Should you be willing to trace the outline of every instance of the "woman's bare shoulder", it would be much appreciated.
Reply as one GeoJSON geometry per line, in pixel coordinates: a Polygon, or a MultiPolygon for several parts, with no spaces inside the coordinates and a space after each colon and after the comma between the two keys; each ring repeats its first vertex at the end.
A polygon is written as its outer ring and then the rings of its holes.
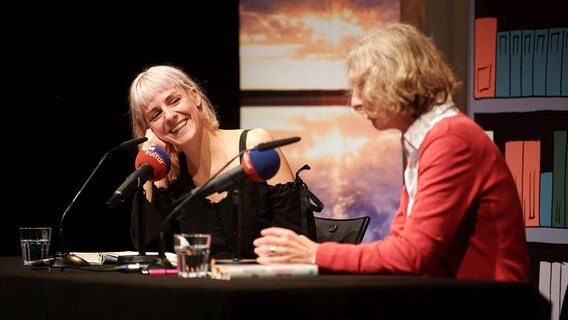
{"type": "Polygon", "coordinates": [[[271,133],[267,130],[263,128],[253,128],[255,129],[250,129],[247,136],[247,148],[257,145],[260,143],[266,142],[274,140],[274,139],[271,133]]]}
{"type": "MultiPolygon", "coordinates": [[[[246,140],[246,144],[247,148],[250,148],[261,143],[270,141],[274,140],[272,134],[267,130],[263,128],[250,128],[247,134],[246,140]]],[[[224,140],[229,143],[233,144],[233,141],[237,146],[239,140],[242,133],[246,129],[230,129],[226,130],[221,130],[222,135],[224,136],[224,140]]]]}

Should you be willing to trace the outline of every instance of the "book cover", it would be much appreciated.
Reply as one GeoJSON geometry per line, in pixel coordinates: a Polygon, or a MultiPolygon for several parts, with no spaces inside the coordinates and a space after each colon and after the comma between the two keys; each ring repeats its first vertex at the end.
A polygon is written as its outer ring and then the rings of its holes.
{"type": "Polygon", "coordinates": [[[522,198],[522,192],[523,160],[523,149],[524,141],[507,141],[505,144],[505,159],[508,166],[512,174],[514,180],[517,187],[517,191],[521,200],[522,198]]]}
{"type": "Polygon", "coordinates": [[[546,95],[546,74],[547,60],[548,38],[549,29],[536,29],[534,37],[534,47],[533,70],[533,95],[542,97],[546,95]]]}
{"type": "MultiPolygon", "coordinates": [[[[71,255],[75,255],[80,257],[87,261],[91,265],[101,265],[107,263],[117,263],[118,257],[121,256],[132,256],[140,254],[138,251],[117,251],[115,252],[70,252],[71,255]]],[[[166,257],[171,264],[175,266],[177,265],[177,257],[175,253],[169,252],[165,252],[166,257]]],[[[147,255],[158,255],[158,252],[148,252],[147,255]]]]}
{"type": "Polygon", "coordinates": [[[491,98],[495,96],[495,77],[497,25],[497,19],[489,17],[487,18],[479,18],[475,19],[474,66],[474,98],[491,98]]]}
{"type": "Polygon", "coordinates": [[[560,315],[562,303],[561,297],[562,295],[561,290],[562,276],[562,262],[551,262],[550,288],[550,301],[552,306],[551,319],[560,319],[560,315]]]}
{"type": "Polygon", "coordinates": [[[564,33],[563,47],[562,52],[562,58],[563,64],[562,62],[561,83],[561,96],[565,96],[564,97],[568,96],[568,28],[564,33]]]}
{"type": "Polygon", "coordinates": [[[533,95],[533,70],[534,48],[534,30],[531,29],[527,30],[522,30],[522,37],[523,41],[522,46],[521,69],[521,92],[522,96],[528,97],[533,95]]]}
{"type": "Polygon", "coordinates": [[[318,266],[314,264],[275,264],[271,265],[251,264],[215,264],[213,260],[211,267],[211,279],[228,280],[242,278],[263,278],[286,277],[309,277],[318,275],[318,266]]]}
{"type": "Polygon", "coordinates": [[[540,141],[509,141],[505,143],[505,159],[510,169],[516,184],[518,193],[522,203],[523,213],[523,217],[526,227],[535,227],[539,226],[540,220],[540,162],[541,148],[540,141]]]}
{"type": "Polygon", "coordinates": [[[568,138],[567,131],[564,130],[554,131],[553,169],[553,179],[552,202],[552,227],[567,227],[568,211],[566,203],[568,196],[568,176],[567,172],[568,162],[568,138]]]}
{"type": "Polygon", "coordinates": [[[551,295],[551,274],[552,266],[551,262],[547,261],[539,261],[539,271],[538,288],[543,297],[550,301],[551,295]]]}
{"type": "Polygon", "coordinates": [[[546,77],[546,96],[561,96],[561,81],[562,75],[561,76],[562,55],[565,28],[550,28],[548,38],[549,39],[548,46],[546,77]]]}
{"type": "Polygon", "coordinates": [[[524,141],[523,154],[523,180],[522,184],[523,188],[522,195],[523,193],[522,200],[525,222],[525,226],[530,227],[538,227],[540,222],[540,175],[541,165],[540,161],[541,157],[541,142],[538,140],[532,140],[530,141],[524,141]]]}
{"type": "Polygon", "coordinates": [[[542,172],[540,180],[541,183],[540,188],[540,227],[552,227],[552,206],[553,180],[553,176],[552,172],[542,172]]]}
{"type": "Polygon", "coordinates": [[[521,91],[521,82],[522,72],[521,68],[522,60],[522,30],[515,30],[510,32],[510,80],[509,78],[510,86],[510,97],[518,97],[522,96],[521,91]]]}
{"type": "Polygon", "coordinates": [[[510,79],[511,75],[510,70],[511,63],[510,61],[511,55],[510,46],[511,42],[509,38],[509,31],[502,31],[497,33],[496,63],[495,82],[495,97],[510,97],[510,79]]]}
{"type": "Polygon", "coordinates": [[[561,277],[560,292],[560,304],[561,302],[560,311],[564,305],[564,303],[567,303],[567,299],[566,294],[568,290],[568,262],[561,262],[561,268],[560,273],[561,277]]]}

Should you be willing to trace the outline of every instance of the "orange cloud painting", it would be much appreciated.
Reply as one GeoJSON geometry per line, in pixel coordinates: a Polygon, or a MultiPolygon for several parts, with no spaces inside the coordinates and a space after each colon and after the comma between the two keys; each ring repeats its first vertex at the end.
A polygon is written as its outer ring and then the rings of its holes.
{"type": "Polygon", "coordinates": [[[246,90],[342,89],[346,88],[344,68],[344,53],[349,44],[375,26],[400,19],[400,11],[399,0],[387,0],[383,1],[371,0],[362,1],[358,0],[294,0],[276,1],[240,0],[240,43],[241,89],[246,90]]]}
{"type": "Polygon", "coordinates": [[[243,128],[264,127],[269,129],[276,139],[297,136],[302,139],[298,142],[282,148],[294,172],[307,163],[312,170],[302,172],[300,176],[325,205],[325,209],[315,215],[345,218],[366,215],[372,217],[364,241],[381,239],[387,234],[393,214],[398,207],[400,191],[402,184],[402,154],[400,142],[400,133],[396,131],[378,131],[361,115],[346,107],[241,107],[241,123],[243,128]]]}
{"type": "Polygon", "coordinates": [[[346,105],[285,105],[271,104],[270,93],[278,95],[278,91],[299,91],[320,90],[324,96],[327,91],[347,90],[344,61],[345,51],[353,41],[375,26],[400,19],[399,0],[374,1],[308,0],[264,1],[240,0],[240,53],[241,91],[262,92],[265,105],[241,106],[241,128],[263,127],[271,131],[276,139],[297,136],[301,138],[300,142],[282,147],[294,171],[308,163],[312,170],[302,172],[301,176],[309,187],[324,203],[326,209],[315,215],[343,218],[367,215],[372,218],[363,242],[381,239],[387,234],[394,213],[398,207],[400,191],[402,184],[402,156],[399,131],[376,131],[369,121],[346,105]]]}

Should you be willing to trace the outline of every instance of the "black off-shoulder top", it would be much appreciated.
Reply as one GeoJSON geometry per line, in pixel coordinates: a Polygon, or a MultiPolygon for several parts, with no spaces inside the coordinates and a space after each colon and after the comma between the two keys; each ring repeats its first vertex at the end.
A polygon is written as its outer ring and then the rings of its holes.
{"type": "MultiPolygon", "coordinates": [[[[250,259],[255,258],[253,240],[260,236],[260,231],[270,226],[276,226],[288,228],[315,240],[314,216],[303,191],[306,186],[296,173],[296,181],[272,186],[247,179],[243,179],[235,190],[231,191],[221,202],[213,203],[204,198],[187,201],[166,223],[165,219],[181,200],[174,205],[175,201],[183,198],[196,187],[186,168],[186,159],[184,154],[179,154],[181,174],[167,189],[154,187],[152,203],[143,200],[146,227],[145,232],[147,251],[159,251],[160,232],[164,232],[165,250],[173,252],[173,234],[181,232],[188,233],[208,233],[212,234],[211,257],[217,259],[240,258],[250,259]],[[240,236],[237,239],[235,230],[236,218],[239,213],[241,218],[240,236]],[[235,251],[235,240],[240,238],[240,252],[235,251]]],[[[138,217],[140,213],[138,202],[135,198],[132,207],[131,234],[134,246],[138,251],[138,217]]],[[[246,150],[246,135],[249,130],[244,130],[240,138],[240,150],[246,150]]]]}

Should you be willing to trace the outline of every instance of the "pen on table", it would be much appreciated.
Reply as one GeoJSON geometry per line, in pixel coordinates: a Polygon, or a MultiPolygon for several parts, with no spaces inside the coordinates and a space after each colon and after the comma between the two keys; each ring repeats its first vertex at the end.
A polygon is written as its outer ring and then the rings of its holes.
{"type": "Polygon", "coordinates": [[[143,274],[153,276],[172,275],[177,275],[178,272],[177,269],[172,269],[154,268],[150,268],[148,269],[142,269],[141,272],[143,274]]]}

